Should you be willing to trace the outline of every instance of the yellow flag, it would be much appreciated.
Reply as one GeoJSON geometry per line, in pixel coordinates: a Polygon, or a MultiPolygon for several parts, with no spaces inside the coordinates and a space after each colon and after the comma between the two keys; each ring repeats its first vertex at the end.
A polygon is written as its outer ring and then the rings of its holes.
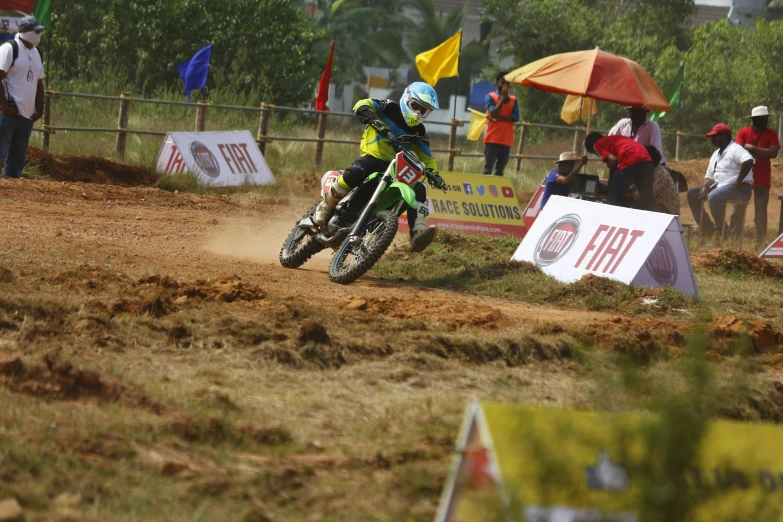
{"type": "Polygon", "coordinates": [[[433,86],[437,83],[440,78],[445,78],[457,76],[459,60],[462,30],[461,30],[438,46],[430,50],[416,56],[415,62],[419,73],[425,82],[433,86]]]}
{"type": "Polygon", "coordinates": [[[471,112],[471,117],[467,131],[467,140],[478,141],[487,123],[487,118],[486,113],[479,112],[470,108],[471,112]]]}
{"type": "Polygon", "coordinates": [[[590,114],[594,115],[598,113],[596,101],[590,98],[586,97],[584,99],[580,96],[568,95],[561,111],[561,119],[568,124],[570,124],[588,117],[590,114]],[[581,108],[581,116],[580,113],[580,106],[581,108]]]}

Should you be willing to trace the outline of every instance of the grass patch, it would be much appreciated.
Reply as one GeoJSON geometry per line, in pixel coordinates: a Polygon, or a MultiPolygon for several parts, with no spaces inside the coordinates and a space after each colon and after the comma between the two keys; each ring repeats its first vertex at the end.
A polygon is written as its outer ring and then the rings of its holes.
{"type": "Polygon", "coordinates": [[[533,263],[510,261],[511,256],[519,244],[516,238],[465,235],[443,230],[438,241],[421,254],[413,255],[401,248],[387,253],[370,273],[378,277],[413,281],[428,287],[454,290],[533,303],[599,310],[623,311],[630,313],[657,313],[691,306],[694,302],[674,289],[642,289],[605,278],[589,275],[576,282],[567,284],[546,275],[533,263]],[[657,299],[654,307],[642,303],[643,296],[657,299]]]}

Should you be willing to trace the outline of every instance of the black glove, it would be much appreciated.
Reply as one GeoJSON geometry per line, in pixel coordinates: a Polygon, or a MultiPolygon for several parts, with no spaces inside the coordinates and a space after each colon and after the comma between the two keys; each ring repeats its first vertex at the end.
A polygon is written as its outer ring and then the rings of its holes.
{"type": "Polygon", "coordinates": [[[370,122],[370,126],[374,128],[379,135],[385,138],[389,136],[390,130],[389,126],[377,119],[370,122]]]}
{"type": "Polygon", "coordinates": [[[437,173],[428,170],[429,174],[428,178],[432,186],[436,188],[441,190],[445,190],[446,186],[445,180],[437,173]]]}

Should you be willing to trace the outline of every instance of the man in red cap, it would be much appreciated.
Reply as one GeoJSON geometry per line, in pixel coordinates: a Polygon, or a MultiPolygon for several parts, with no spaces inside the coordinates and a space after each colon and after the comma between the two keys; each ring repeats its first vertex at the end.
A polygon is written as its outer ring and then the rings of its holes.
{"type": "MultiPolygon", "coordinates": [[[[731,130],[726,124],[718,123],[706,135],[717,149],[712,156],[702,186],[690,189],[687,194],[687,199],[696,222],[698,223],[703,236],[707,237],[720,230],[725,222],[725,201],[730,200],[749,201],[752,194],[753,180],[752,168],[754,163],[754,158],[747,150],[733,141],[731,130]],[[710,211],[715,222],[713,223],[706,211],[701,221],[703,199],[707,199],[710,211]]],[[[740,215],[736,207],[730,219],[730,234],[738,235],[741,229],[740,215]]]]}

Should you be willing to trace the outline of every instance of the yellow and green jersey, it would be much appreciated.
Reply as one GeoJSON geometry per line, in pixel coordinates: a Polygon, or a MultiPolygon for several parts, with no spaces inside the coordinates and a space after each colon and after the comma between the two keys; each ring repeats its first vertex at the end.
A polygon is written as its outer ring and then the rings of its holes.
{"type": "Polygon", "coordinates": [[[429,137],[423,123],[409,128],[404,119],[399,104],[394,100],[365,99],[358,102],[353,109],[360,122],[367,125],[361,141],[361,151],[366,154],[385,161],[390,161],[395,157],[395,152],[389,140],[382,137],[377,132],[369,123],[377,118],[390,128],[391,134],[410,142],[410,150],[424,163],[426,167],[434,172],[438,172],[437,165],[430,148],[429,137]]]}

